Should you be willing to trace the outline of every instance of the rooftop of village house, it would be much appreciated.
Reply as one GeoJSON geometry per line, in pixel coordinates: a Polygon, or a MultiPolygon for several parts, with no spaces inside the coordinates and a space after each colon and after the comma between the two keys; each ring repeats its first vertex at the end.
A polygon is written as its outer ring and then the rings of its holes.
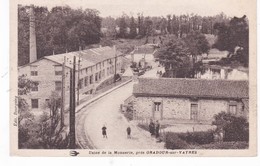
{"type": "Polygon", "coordinates": [[[186,97],[205,98],[209,98],[232,99],[238,99],[249,98],[249,85],[248,81],[234,80],[218,80],[198,79],[176,78],[163,78],[159,79],[145,78],[140,78],[138,84],[134,84],[133,94],[136,96],[147,96],[170,97],[186,97]]]}
{"type": "MultiPolygon", "coordinates": [[[[72,68],[73,66],[72,61],[73,63],[73,58],[75,55],[76,59],[76,63],[80,58],[81,68],[86,68],[94,65],[108,59],[115,58],[115,56],[120,56],[123,54],[119,51],[116,51],[116,54],[114,48],[112,48],[107,46],[105,47],[94,48],[90,49],[84,50],[79,51],[71,52],[60,54],[45,56],[42,58],[36,61],[34,61],[36,62],[42,59],[46,59],[50,60],[59,64],[62,64],[64,61],[64,56],[66,59],[66,67],[72,68]]],[[[31,63],[30,63],[20,67],[21,68],[25,66],[27,66],[33,63],[35,63],[33,62],[31,63]]]]}

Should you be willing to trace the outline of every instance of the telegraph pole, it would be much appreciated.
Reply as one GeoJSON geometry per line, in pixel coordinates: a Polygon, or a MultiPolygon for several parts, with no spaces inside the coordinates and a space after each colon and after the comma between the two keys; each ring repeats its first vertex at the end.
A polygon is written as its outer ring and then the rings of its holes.
{"type": "Polygon", "coordinates": [[[64,56],[64,61],[62,65],[62,89],[61,96],[62,100],[61,103],[62,101],[61,108],[61,121],[60,128],[62,129],[64,125],[64,118],[65,102],[65,63],[66,59],[65,59],[66,57],[64,56]]]}
{"type": "Polygon", "coordinates": [[[78,78],[77,91],[77,105],[79,105],[79,93],[80,87],[79,89],[80,85],[80,82],[81,84],[80,79],[80,58],[79,56],[78,65],[78,78]]]}
{"type": "Polygon", "coordinates": [[[75,108],[76,104],[75,99],[75,72],[76,62],[76,58],[74,55],[73,64],[73,70],[70,70],[70,126],[69,143],[69,148],[71,149],[75,149],[75,108]]]}
{"type": "Polygon", "coordinates": [[[114,84],[116,81],[116,71],[117,67],[116,69],[117,64],[117,60],[116,49],[114,45],[114,48],[113,48],[115,52],[115,69],[114,80],[114,84]]]}

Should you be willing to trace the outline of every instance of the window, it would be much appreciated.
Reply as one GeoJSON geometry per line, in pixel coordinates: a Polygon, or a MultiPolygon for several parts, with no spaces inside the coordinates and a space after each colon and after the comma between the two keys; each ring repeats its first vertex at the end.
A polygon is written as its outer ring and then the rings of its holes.
{"type": "Polygon", "coordinates": [[[101,70],[99,73],[99,79],[101,79],[101,70]]]}
{"type": "Polygon", "coordinates": [[[98,63],[96,66],[96,70],[98,70],[98,63]]]}
{"type": "Polygon", "coordinates": [[[62,85],[61,81],[55,81],[55,89],[56,91],[60,91],[62,89],[62,85]]]}
{"type": "Polygon", "coordinates": [[[45,99],[45,102],[48,103],[49,103],[50,99],[45,99]]]}
{"type": "Polygon", "coordinates": [[[105,69],[103,69],[102,73],[102,77],[105,77],[105,69]]]}
{"type": "Polygon", "coordinates": [[[234,114],[232,115],[236,115],[237,111],[237,105],[229,105],[229,113],[234,114]]]}
{"type": "Polygon", "coordinates": [[[31,76],[38,76],[37,66],[32,66],[30,67],[31,69],[31,76]]]}
{"type": "Polygon", "coordinates": [[[85,71],[86,74],[88,74],[88,68],[86,68],[85,71]]]}
{"type": "Polygon", "coordinates": [[[83,83],[83,79],[80,79],[79,82],[79,89],[82,89],[83,85],[82,87],[83,83]]]}
{"type": "Polygon", "coordinates": [[[102,65],[104,68],[104,62],[103,60],[102,65]]]}
{"type": "Polygon", "coordinates": [[[160,111],[160,107],[161,103],[159,102],[154,102],[155,107],[155,111],[160,111]]]}
{"type": "Polygon", "coordinates": [[[39,83],[37,82],[33,82],[32,86],[31,91],[38,91],[38,87],[39,83]]]}
{"type": "Polygon", "coordinates": [[[101,71],[101,63],[99,63],[99,67],[101,71]]]}
{"type": "Polygon", "coordinates": [[[39,106],[38,99],[31,99],[31,107],[34,108],[39,108],[39,106]]]}
{"type": "Polygon", "coordinates": [[[90,84],[94,83],[93,82],[93,75],[91,75],[90,78],[90,84]]]}
{"type": "Polygon", "coordinates": [[[85,77],[85,83],[84,81],[85,86],[88,86],[88,77],[85,77]]]}
{"type": "Polygon", "coordinates": [[[96,73],[95,76],[95,81],[98,81],[98,73],[96,73]]]}
{"type": "Polygon", "coordinates": [[[56,69],[55,70],[55,75],[62,75],[62,66],[58,65],[53,67],[56,69]]]}
{"type": "Polygon", "coordinates": [[[193,120],[197,120],[198,118],[198,104],[196,103],[192,103],[191,105],[191,109],[190,114],[191,112],[191,117],[189,117],[193,120]]]}
{"type": "Polygon", "coordinates": [[[108,76],[110,72],[109,71],[109,66],[107,69],[107,76],[108,76]]]}

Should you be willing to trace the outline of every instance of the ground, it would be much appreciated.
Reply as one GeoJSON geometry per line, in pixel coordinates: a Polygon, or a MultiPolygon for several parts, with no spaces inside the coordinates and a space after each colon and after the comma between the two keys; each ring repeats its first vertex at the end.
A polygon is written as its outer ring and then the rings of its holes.
{"type": "Polygon", "coordinates": [[[156,143],[155,139],[150,137],[148,132],[144,131],[137,127],[133,124],[127,121],[120,111],[120,104],[127,98],[132,94],[132,87],[134,83],[132,82],[115,90],[102,98],[97,102],[93,104],[82,110],[83,114],[80,116],[86,119],[80,119],[84,121],[84,129],[81,134],[85,134],[88,138],[93,147],[99,149],[162,149],[164,145],[163,143],[156,143]],[[102,137],[101,128],[106,124],[108,139],[102,137]],[[132,130],[131,134],[133,139],[127,139],[126,130],[129,125],[132,130]]]}

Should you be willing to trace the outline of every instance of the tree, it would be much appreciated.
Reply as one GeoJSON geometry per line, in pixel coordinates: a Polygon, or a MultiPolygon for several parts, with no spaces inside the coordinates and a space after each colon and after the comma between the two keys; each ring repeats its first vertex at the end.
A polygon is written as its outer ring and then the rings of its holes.
{"type": "Polygon", "coordinates": [[[118,36],[121,38],[126,38],[127,36],[127,25],[124,14],[120,19],[119,24],[119,32],[118,36]]]}
{"type": "Polygon", "coordinates": [[[190,62],[190,58],[188,57],[189,53],[188,47],[187,47],[185,42],[183,40],[175,38],[172,38],[171,40],[162,45],[162,46],[157,52],[156,56],[159,60],[160,64],[162,64],[165,68],[165,72],[163,76],[164,77],[186,77],[188,74],[191,66],[190,62]]]}
{"type": "MultiPolygon", "coordinates": [[[[57,54],[58,53],[64,53],[67,51],[77,51],[81,45],[82,49],[83,48],[88,45],[92,44],[99,43],[101,36],[101,19],[97,10],[87,9],[84,10],[80,9],[72,9],[67,6],[57,6],[53,8],[49,11],[46,7],[42,7],[34,6],[35,22],[37,50],[37,57],[38,59],[44,56],[52,55],[53,51],[57,54]]],[[[25,6],[19,5],[18,8],[18,65],[20,66],[29,63],[29,6],[25,6]]]]}
{"type": "Polygon", "coordinates": [[[210,49],[209,44],[205,36],[199,32],[197,31],[193,32],[192,32],[187,35],[184,40],[188,47],[191,55],[192,55],[193,59],[196,60],[197,55],[200,55],[204,53],[208,53],[209,49],[210,49]]]}
{"type": "Polygon", "coordinates": [[[247,141],[248,143],[249,135],[249,125],[247,121],[244,117],[239,117],[226,112],[222,112],[218,114],[217,113],[214,117],[214,122],[213,120],[212,124],[217,126],[217,130],[223,129],[225,134],[224,135],[224,141],[247,141]]]}
{"type": "Polygon", "coordinates": [[[23,75],[18,77],[18,98],[17,96],[18,104],[18,147],[21,148],[25,146],[23,145],[27,143],[30,138],[29,131],[30,133],[30,127],[34,120],[34,116],[31,112],[29,108],[29,106],[25,99],[21,96],[27,94],[30,92],[32,85],[33,87],[33,82],[26,78],[27,77],[23,75]]]}
{"type": "Polygon", "coordinates": [[[228,24],[224,23],[226,22],[218,23],[214,24],[214,29],[217,30],[218,39],[214,46],[215,47],[221,50],[225,50],[229,51],[230,55],[230,58],[235,61],[239,61],[240,62],[246,66],[248,66],[249,52],[249,33],[248,22],[246,16],[244,16],[240,18],[236,17],[232,18],[228,24]]]}
{"type": "Polygon", "coordinates": [[[26,64],[29,63],[29,12],[28,14],[29,7],[21,6],[23,5],[18,5],[18,66],[21,66],[26,64]],[[26,41],[28,42],[25,42],[26,41]]]}
{"type": "Polygon", "coordinates": [[[131,17],[130,28],[130,32],[129,37],[133,39],[133,37],[134,39],[137,35],[136,27],[137,28],[134,18],[135,17],[131,17]]]}

